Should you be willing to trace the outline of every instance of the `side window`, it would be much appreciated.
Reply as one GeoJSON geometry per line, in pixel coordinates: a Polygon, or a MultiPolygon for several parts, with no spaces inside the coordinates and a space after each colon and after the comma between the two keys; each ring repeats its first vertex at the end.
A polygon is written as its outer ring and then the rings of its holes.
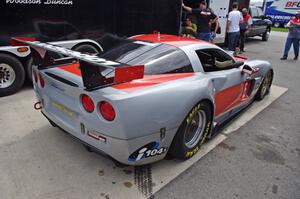
{"type": "Polygon", "coordinates": [[[225,70],[232,69],[235,62],[232,58],[232,57],[227,54],[221,50],[219,49],[203,49],[205,50],[200,50],[196,51],[197,54],[203,67],[204,72],[209,72],[225,70]]]}
{"type": "Polygon", "coordinates": [[[159,74],[178,73],[188,73],[193,72],[193,69],[191,64],[188,58],[185,54],[185,53],[180,50],[176,50],[176,51],[169,52],[165,54],[161,54],[157,59],[152,60],[149,62],[145,64],[145,74],[159,74]]]}

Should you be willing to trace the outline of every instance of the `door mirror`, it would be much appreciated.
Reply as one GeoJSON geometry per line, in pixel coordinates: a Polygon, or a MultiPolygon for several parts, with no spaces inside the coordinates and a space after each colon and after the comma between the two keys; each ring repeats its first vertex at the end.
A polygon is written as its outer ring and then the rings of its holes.
{"type": "Polygon", "coordinates": [[[259,68],[253,68],[248,65],[244,65],[244,66],[241,72],[242,76],[243,74],[247,74],[251,75],[257,73],[259,70],[259,68]]]}

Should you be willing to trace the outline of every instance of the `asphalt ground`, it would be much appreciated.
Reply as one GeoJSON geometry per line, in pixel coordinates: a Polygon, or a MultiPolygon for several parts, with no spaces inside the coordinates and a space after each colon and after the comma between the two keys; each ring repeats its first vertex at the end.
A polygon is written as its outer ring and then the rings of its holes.
{"type": "MultiPolygon", "coordinates": [[[[249,39],[246,44],[246,53],[243,54],[253,59],[261,59],[270,61],[273,65],[275,70],[275,75],[274,84],[289,88],[288,92],[280,98],[242,127],[232,134],[222,143],[191,167],[161,190],[154,197],[161,199],[167,198],[178,199],[184,198],[189,199],[199,198],[204,199],[233,199],[237,198],[246,199],[300,199],[300,193],[300,94],[300,61],[289,60],[285,61],[280,61],[287,33],[272,32],[269,42],[263,42],[258,38],[249,39]]],[[[289,57],[294,57],[292,48],[289,57]]]]}

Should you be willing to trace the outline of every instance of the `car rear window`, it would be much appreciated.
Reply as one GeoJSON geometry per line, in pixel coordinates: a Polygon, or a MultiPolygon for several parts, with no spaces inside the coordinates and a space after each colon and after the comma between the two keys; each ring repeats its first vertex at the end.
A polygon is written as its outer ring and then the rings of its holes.
{"type": "Polygon", "coordinates": [[[123,42],[120,44],[99,56],[105,59],[119,62],[124,64],[131,65],[145,65],[145,74],[148,75],[158,74],[175,73],[184,73],[193,72],[193,69],[189,60],[185,53],[181,50],[175,47],[166,44],[162,44],[139,41],[129,40],[127,42],[123,42]]]}

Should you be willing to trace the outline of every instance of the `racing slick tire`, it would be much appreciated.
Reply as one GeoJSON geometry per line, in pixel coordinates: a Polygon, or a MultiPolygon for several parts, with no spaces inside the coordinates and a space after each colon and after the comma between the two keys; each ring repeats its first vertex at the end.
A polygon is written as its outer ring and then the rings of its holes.
{"type": "Polygon", "coordinates": [[[0,97],[10,95],[16,93],[22,86],[24,82],[25,78],[25,72],[24,68],[22,64],[18,59],[11,55],[5,54],[0,54],[0,97]]]}
{"type": "Polygon", "coordinates": [[[269,94],[272,83],[273,77],[273,72],[270,70],[265,76],[263,80],[262,84],[261,84],[259,89],[255,96],[256,100],[260,101],[260,100],[264,99],[265,96],[269,94]]]}
{"type": "Polygon", "coordinates": [[[88,44],[81,44],[76,46],[71,50],[77,51],[83,53],[99,54],[100,53],[98,49],[92,45],[88,44]]]}
{"type": "Polygon", "coordinates": [[[180,126],[174,138],[169,151],[169,154],[177,159],[184,160],[188,159],[194,156],[199,150],[203,144],[210,131],[211,127],[212,119],[212,111],[211,107],[208,102],[202,101],[192,108],[192,109],[188,114],[180,126]]]}

